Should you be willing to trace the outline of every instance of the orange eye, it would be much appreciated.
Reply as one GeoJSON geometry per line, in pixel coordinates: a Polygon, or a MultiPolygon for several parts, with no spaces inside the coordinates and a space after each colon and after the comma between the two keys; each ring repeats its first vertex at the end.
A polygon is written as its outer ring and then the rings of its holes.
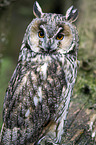
{"type": "Polygon", "coordinates": [[[64,35],[62,34],[58,34],[56,38],[58,40],[62,40],[64,37],[64,35]]]}
{"type": "Polygon", "coordinates": [[[44,38],[44,31],[42,30],[40,30],[38,34],[38,35],[40,38],[44,38]]]}

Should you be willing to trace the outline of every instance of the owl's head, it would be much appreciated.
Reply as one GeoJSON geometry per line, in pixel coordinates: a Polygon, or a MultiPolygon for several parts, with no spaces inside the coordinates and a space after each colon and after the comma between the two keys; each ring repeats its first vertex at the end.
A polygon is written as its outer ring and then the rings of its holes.
{"type": "Polygon", "coordinates": [[[75,8],[72,6],[68,9],[65,16],[61,15],[61,14],[43,13],[41,8],[38,3],[39,2],[35,2],[33,6],[33,12],[36,17],[29,25],[26,31],[26,34],[24,38],[24,41],[27,41],[28,45],[33,52],[37,53],[48,54],[48,55],[51,54],[61,53],[62,54],[67,53],[73,49],[77,44],[77,36],[76,38],[77,33],[76,29],[72,23],[73,22],[77,19],[78,13],[77,9],[73,9],[75,8]]]}

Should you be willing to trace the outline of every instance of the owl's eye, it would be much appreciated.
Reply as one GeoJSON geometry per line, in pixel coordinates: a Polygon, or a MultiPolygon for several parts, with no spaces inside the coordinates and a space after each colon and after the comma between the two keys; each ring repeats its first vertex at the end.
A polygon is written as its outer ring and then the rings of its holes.
{"type": "Polygon", "coordinates": [[[64,35],[62,34],[58,34],[56,38],[58,40],[62,40],[64,37],[64,35]]]}
{"type": "Polygon", "coordinates": [[[44,38],[44,31],[42,30],[41,29],[38,33],[38,35],[40,38],[44,38]]]}

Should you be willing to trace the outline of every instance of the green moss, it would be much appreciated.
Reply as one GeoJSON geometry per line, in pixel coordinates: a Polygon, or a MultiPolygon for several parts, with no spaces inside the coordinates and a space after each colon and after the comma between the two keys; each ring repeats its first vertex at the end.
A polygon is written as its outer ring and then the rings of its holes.
{"type": "Polygon", "coordinates": [[[73,99],[74,99],[75,94],[77,97],[78,98],[74,101],[79,101],[77,102],[81,101],[81,104],[84,104],[84,102],[87,103],[87,107],[89,107],[89,108],[95,104],[96,102],[96,77],[94,77],[94,69],[93,69],[88,72],[84,70],[81,69],[83,68],[79,68],[78,72],[77,81],[74,88],[73,99]]]}

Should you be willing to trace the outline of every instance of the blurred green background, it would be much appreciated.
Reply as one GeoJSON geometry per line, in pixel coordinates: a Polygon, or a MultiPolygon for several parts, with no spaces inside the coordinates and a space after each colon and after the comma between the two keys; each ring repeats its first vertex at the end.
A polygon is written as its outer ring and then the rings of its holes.
{"type": "MultiPolygon", "coordinates": [[[[96,102],[96,0],[62,0],[56,1],[58,0],[38,0],[38,1],[44,12],[48,13],[48,12],[65,14],[66,10],[72,5],[79,10],[79,15],[78,19],[76,23],[78,31],[79,31],[80,43],[78,58],[80,62],[78,70],[78,75],[76,84],[74,90],[74,95],[72,96],[77,96],[80,103],[83,97],[83,101],[89,100],[88,101],[88,103],[89,107],[93,106],[96,102]]],[[[3,103],[6,89],[9,81],[16,66],[18,58],[19,52],[23,37],[24,34],[27,26],[31,21],[34,17],[32,12],[33,4],[35,0],[17,0],[11,1],[13,0],[6,1],[8,2],[7,4],[2,0],[0,2],[0,128],[1,130],[2,120],[2,115],[3,103]]]]}

